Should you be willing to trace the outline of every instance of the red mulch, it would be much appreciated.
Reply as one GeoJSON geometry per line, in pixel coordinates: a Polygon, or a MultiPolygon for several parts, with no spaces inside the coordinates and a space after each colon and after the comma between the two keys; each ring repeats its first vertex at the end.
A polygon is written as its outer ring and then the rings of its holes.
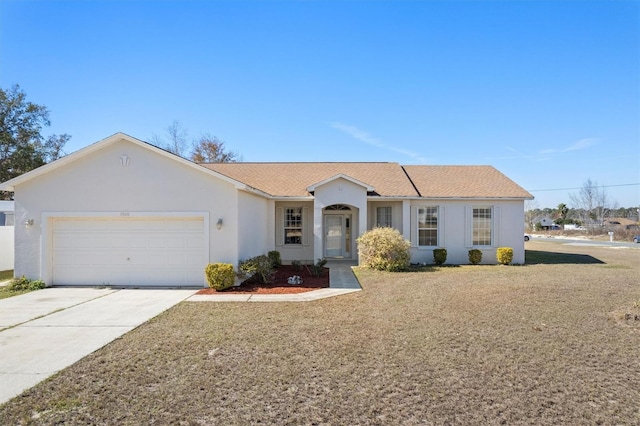
{"type": "Polygon", "coordinates": [[[240,286],[221,291],[217,291],[210,288],[201,289],[197,294],[230,294],[243,293],[266,294],[292,294],[301,293],[321,288],[329,288],[329,269],[325,267],[322,277],[314,277],[304,265],[300,271],[295,271],[293,267],[289,265],[283,265],[276,269],[272,282],[267,284],[259,283],[252,279],[246,280],[240,286]],[[292,285],[287,283],[288,278],[297,275],[302,278],[303,283],[299,285],[292,285]]]}

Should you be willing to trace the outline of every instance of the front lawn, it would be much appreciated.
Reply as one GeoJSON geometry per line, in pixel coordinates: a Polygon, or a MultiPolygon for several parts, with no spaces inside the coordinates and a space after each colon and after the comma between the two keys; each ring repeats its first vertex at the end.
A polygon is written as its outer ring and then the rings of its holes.
{"type": "Polygon", "coordinates": [[[490,266],[432,267],[420,272],[392,273],[357,270],[364,292],[307,303],[182,303],[0,407],[0,424],[201,424],[353,425],[470,424],[640,424],[640,321],[624,319],[626,313],[640,312],[640,250],[569,246],[535,241],[527,243],[527,266],[490,266]]]}

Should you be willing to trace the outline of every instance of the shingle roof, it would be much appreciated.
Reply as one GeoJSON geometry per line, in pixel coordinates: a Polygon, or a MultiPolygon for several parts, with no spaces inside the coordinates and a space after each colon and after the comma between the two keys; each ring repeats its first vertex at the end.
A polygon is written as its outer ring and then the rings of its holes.
{"type": "Polygon", "coordinates": [[[307,188],[312,185],[331,178],[337,175],[342,174],[372,186],[375,192],[381,196],[412,197],[418,197],[417,192],[398,163],[379,162],[375,163],[351,163],[347,162],[331,163],[295,162],[293,163],[222,163],[202,164],[202,166],[257,189],[273,196],[290,197],[309,196],[307,188]]]}
{"type": "Polygon", "coordinates": [[[492,166],[426,166],[404,166],[405,170],[422,197],[438,198],[533,198],[532,195],[492,166]]]}
{"type": "Polygon", "coordinates": [[[438,166],[426,165],[402,166],[397,163],[382,162],[368,163],[340,162],[332,163],[294,162],[296,163],[222,163],[202,164],[202,166],[273,196],[280,197],[297,197],[310,195],[306,188],[312,185],[342,174],[372,186],[376,195],[388,197],[468,198],[533,198],[533,196],[506,176],[491,166],[438,166]]]}

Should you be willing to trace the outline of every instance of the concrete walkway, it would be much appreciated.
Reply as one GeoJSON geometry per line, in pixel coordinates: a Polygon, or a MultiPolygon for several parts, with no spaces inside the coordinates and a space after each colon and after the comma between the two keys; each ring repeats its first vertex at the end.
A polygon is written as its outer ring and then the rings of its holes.
{"type": "Polygon", "coordinates": [[[193,295],[186,301],[195,302],[299,302],[304,302],[322,299],[360,291],[361,287],[351,267],[356,265],[353,261],[334,261],[328,262],[326,266],[330,271],[330,287],[296,294],[233,294],[193,295]]]}

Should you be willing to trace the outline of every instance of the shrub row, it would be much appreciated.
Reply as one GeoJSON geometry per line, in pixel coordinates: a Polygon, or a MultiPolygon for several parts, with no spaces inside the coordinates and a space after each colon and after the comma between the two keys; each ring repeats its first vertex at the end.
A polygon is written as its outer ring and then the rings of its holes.
{"type": "MultiPolygon", "coordinates": [[[[405,239],[396,228],[385,227],[377,227],[362,234],[357,240],[360,259],[360,264],[365,267],[378,270],[395,271],[405,270],[410,265],[410,242],[405,239]]],[[[506,265],[510,264],[513,260],[513,249],[509,247],[499,247],[496,252],[497,261],[501,264],[506,265]]],[[[446,262],[447,256],[447,250],[444,248],[437,248],[433,250],[433,257],[435,265],[442,265],[446,262]]],[[[480,264],[482,260],[482,251],[478,249],[470,249],[468,253],[469,262],[474,265],[480,264]]]]}
{"type": "MultiPolygon", "coordinates": [[[[254,278],[263,283],[268,283],[272,278],[274,268],[281,266],[281,256],[279,252],[274,250],[265,255],[260,255],[241,261],[238,266],[239,272],[249,278],[254,278]]],[[[233,264],[221,263],[210,263],[205,268],[205,274],[210,288],[220,291],[231,287],[235,284],[236,273],[233,268],[233,264]]]]}

